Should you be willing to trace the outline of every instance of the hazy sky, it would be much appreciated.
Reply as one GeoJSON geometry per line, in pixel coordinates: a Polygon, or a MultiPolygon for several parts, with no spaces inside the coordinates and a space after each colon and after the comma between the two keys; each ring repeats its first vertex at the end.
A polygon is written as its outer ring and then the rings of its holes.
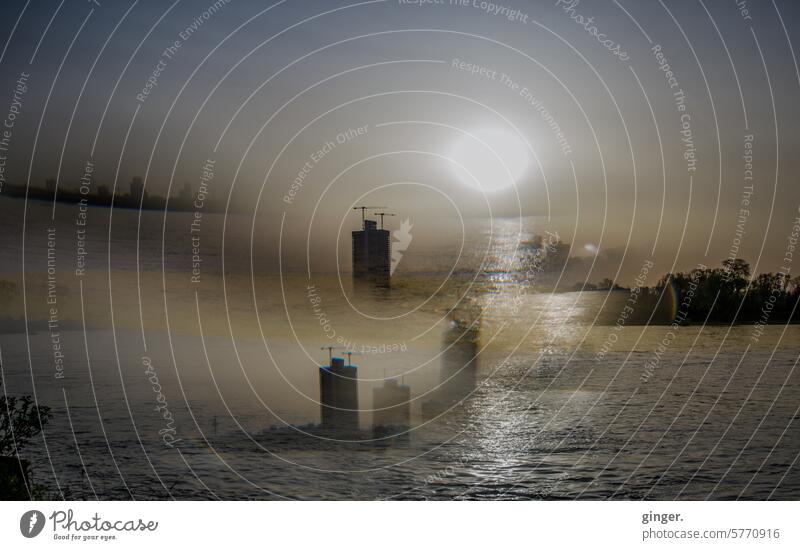
{"type": "Polygon", "coordinates": [[[764,245],[761,271],[779,269],[800,201],[797,154],[800,80],[792,48],[800,44],[800,5],[791,1],[748,1],[745,14],[733,0],[593,1],[403,2],[288,1],[272,4],[247,0],[209,1],[7,1],[0,6],[3,37],[13,32],[0,61],[3,104],[11,108],[18,78],[30,73],[7,151],[6,180],[42,186],[45,178],[59,176],[59,185],[75,185],[91,158],[98,183],[112,186],[116,172],[124,193],[132,176],[144,176],[150,193],[175,195],[186,180],[197,190],[207,158],[215,161],[211,197],[230,201],[258,216],[264,230],[275,236],[285,213],[285,230],[301,244],[311,216],[321,240],[356,226],[352,204],[386,205],[418,224],[432,237],[457,227],[459,215],[470,218],[538,216],[540,230],[553,229],[580,247],[599,243],[601,253],[630,246],[637,257],[661,257],[664,272],[674,260],[680,269],[724,259],[736,237],[746,180],[745,142],[751,143],[753,185],[739,254],[754,262],[764,245]],[[465,168],[482,180],[486,194],[466,180],[465,168]],[[481,145],[489,145],[505,163],[505,168],[481,145]]]}

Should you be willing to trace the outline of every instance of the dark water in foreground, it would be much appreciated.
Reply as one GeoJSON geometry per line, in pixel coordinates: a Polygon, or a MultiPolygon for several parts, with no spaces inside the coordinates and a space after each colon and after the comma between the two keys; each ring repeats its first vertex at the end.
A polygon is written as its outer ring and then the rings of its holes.
{"type": "MultiPolygon", "coordinates": [[[[119,364],[110,331],[89,331],[91,366],[87,364],[80,333],[68,334],[66,379],[51,378],[45,355],[47,334],[31,336],[33,371],[39,400],[52,406],[54,416],[46,430],[47,450],[41,441],[23,455],[34,458],[37,480],[56,492],[59,485],[71,498],[330,498],[482,498],[491,499],[522,498],[795,498],[800,490],[798,420],[797,327],[789,327],[776,351],[771,348],[784,328],[770,327],[771,345],[717,351],[720,340],[744,341],[748,328],[684,327],[646,384],[640,377],[666,327],[632,328],[633,350],[627,342],[598,363],[589,343],[579,347],[569,334],[550,345],[527,346],[507,358],[508,350],[489,342],[478,354],[474,386],[468,396],[435,416],[423,414],[424,393],[438,384],[428,371],[406,374],[405,382],[412,387],[412,430],[406,437],[367,442],[325,441],[314,435],[262,432],[266,426],[318,421],[313,366],[285,376],[295,389],[251,361],[265,350],[255,343],[240,344],[241,368],[231,358],[230,341],[215,337],[205,341],[211,369],[201,344],[185,336],[174,339],[178,369],[163,355],[170,344],[162,337],[149,335],[152,360],[177,429],[175,448],[166,447],[158,433],[168,425],[154,410],[157,403],[140,359],[130,349],[140,334],[118,332],[119,364]]],[[[31,377],[19,335],[2,337],[5,385],[11,393],[28,391],[31,377]]],[[[362,428],[370,427],[369,387],[377,382],[362,382],[362,428]]],[[[377,375],[381,357],[362,357],[361,378],[377,375]]],[[[280,366],[292,365],[290,346],[271,346],[280,366]]],[[[424,349],[413,348],[403,358],[418,364],[427,356],[424,349]]],[[[446,356],[430,369],[444,368],[446,356]]],[[[577,338],[584,327],[573,327],[577,338]]]]}

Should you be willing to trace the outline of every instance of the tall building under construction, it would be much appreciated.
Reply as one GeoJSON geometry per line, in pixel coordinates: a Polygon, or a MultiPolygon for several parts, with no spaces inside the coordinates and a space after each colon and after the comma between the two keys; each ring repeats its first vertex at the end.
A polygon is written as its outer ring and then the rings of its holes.
{"type": "Polygon", "coordinates": [[[363,226],[361,231],[352,231],[352,256],[353,278],[355,282],[366,282],[379,287],[390,287],[391,248],[390,231],[378,228],[375,220],[363,219],[363,226]]]}
{"type": "Polygon", "coordinates": [[[319,368],[319,375],[321,418],[323,428],[330,429],[353,431],[358,430],[359,426],[358,393],[358,386],[357,367],[353,365],[345,365],[343,358],[332,357],[329,365],[324,365],[319,368]]]}

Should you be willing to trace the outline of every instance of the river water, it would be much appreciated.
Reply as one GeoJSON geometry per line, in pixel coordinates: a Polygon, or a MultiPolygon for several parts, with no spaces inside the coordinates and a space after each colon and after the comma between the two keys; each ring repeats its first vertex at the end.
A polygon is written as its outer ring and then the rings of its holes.
{"type": "Polygon", "coordinates": [[[80,253],[74,206],[59,205],[53,220],[49,204],[2,200],[0,259],[3,390],[12,395],[31,393],[52,411],[44,432],[19,454],[32,462],[36,482],[55,498],[214,499],[682,499],[794,499],[800,492],[800,376],[796,368],[800,344],[798,326],[769,325],[760,336],[752,325],[672,327],[666,324],[676,296],[662,296],[622,323],[618,314],[631,297],[628,292],[549,292],[547,274],[522,276],[518,258],[519,232],[502,233],[487,246],[480,239],[468,241],[460,260],[452,246],[427,250],[396,275],[390,292],[353,289],[346,272],[285,268],[276,245],[250,260],[250,232],[274,234],[242,217],[228,220],[209,215],[204,220],[199,282],[192,282],[191,213],[134,212],[91,208],[83,248],[86,272],[75,273],[80,253]],[[326,345],[345,346],[357,352],[361,433],[357,438],[319,432],[318,365],[327,361],[326,345]],[[371,436],[372,389],[393,376],[411,388],[410,428],[400,436],[371,436]]]}

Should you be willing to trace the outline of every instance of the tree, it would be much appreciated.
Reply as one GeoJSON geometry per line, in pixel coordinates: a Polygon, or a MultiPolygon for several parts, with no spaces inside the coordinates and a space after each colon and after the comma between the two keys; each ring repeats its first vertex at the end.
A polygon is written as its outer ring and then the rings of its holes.
{"type": "Polygon", "coordinates": [[[728,280],[732,283],[736,292],[742,291],[747,285],[747,281],[750,276],[750,267],[748,261],[738,258],[736,259],[727,259],[722,262],[723,270],[727,275],[728,280]]]}
{"type": "Polygon", "coordinates": [[[611,279],[607,278],[603,278],[597,285],[597,289],[600,290],[610,290],[614,288],[614,283],[611,279]]]}
{"type": "Polygon", "coordinates": [[[791,279],[787,281],[787,290],[793,294],[800,294],[800,276],[791,279]]]}
{"type": "Polygon", "coordinates": [[[33,437],[40,433],[44,425],[50,417],[50,411],[49,407],[36,404],[30,394],[19,397],[1,395],[0,400],[0,500],[19,500],[37,497],[41,495],[41,488],[29,482],[30,476],[30,462],[19,457],[19,451],[25,447],[33,437]]]}
{"type": "Polygon", "coordinates": [[[16,454],[30,442],[31,438],[39,434],[50,415],[50,408],[45,406],[35,404],[32,395],[16,396],[0,396],[0,456],[12,456],[16,454]]]}

